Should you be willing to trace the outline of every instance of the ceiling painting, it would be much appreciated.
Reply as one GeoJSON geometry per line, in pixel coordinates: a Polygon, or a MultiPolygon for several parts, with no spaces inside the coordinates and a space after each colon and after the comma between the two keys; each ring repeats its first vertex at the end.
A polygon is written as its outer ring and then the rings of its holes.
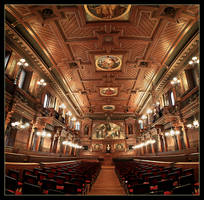
{"type": "Polygon", "coordinates": [[[118,88],[108,87],[106,88],[100,88],[100,95],[103,96],[116,96],[118,93],[118,88]]]}
{"type": "Polygon", "coordinates": [[[91,4],[89,5],[84,5],[84,6],[86,13],[86,17],[88,21],[116,21],[114,20],[121,21],[128,20],[129,18],[129,14],[131,6],[132,5],[120,4],[91,4]]]}
{"type": "Polygon", "coordinates": [[[97,71],[119,71],[121,69],[122,61],[122,57],[121,55],[117,56],[113,55],[105,55],[101,56],[95,56],[95,60],[96,68],[97,71]]]}

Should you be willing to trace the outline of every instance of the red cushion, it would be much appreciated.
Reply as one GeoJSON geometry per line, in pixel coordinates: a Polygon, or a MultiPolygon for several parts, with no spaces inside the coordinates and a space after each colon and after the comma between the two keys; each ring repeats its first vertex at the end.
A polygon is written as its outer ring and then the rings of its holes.
{"type": "Polygon", "coordinates": [[[48,194],[48,190],[45,190],[41,193],[45,194],[48,194]]]}
{"type": "Polygon", "coordinates": [[[83,191],[79,188],[78,187],[77,192],[81,192],[83,191]]]}
{"type": "Polygon", "coordinates": [[[129,192],[132,193],[133,191],[133,189],[129,189],[129,192]]]}
{"type": "Polygon", "coordinates": [[[158,188],[158,186],[156,184],[155,186],[151,186],[150,189],[151,190],[157,190],[158,188]]]}
{"type": "Polygon", "coordinates": [[[18,180],[18,185],[21,186],[22,186],[22,182],[19,182],[18,180]]]}
{"type": "Polygon", "coordinates": [[[22,195],[22,192],[16,191],[15,194],[18,195],[22,195]]]}
{"type": "Polygon", "coordinates": [[[64,188],[64,186],[60,186],[58,185],[57,184],[56,189],[63,190],[64,188]]]}
{"type": "Polygon", "coordinates": [[[169,195],[173,193],[169,191],[165,191],[164,194],[165,195],[169,195]]]}
{"type": "Polygon", "coordinates": [[[90,183],[92,181],[89,180],[85,180],[86,183],[90,183]]]}

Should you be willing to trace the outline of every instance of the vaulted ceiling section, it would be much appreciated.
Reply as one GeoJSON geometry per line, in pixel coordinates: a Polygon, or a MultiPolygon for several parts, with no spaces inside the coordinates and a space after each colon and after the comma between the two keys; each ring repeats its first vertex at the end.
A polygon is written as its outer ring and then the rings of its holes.
{"type": "Polygon", "coordinates": [[[20,5],[8,5],[5,7],[6,13],[7,30],[11,29],[23,37],[28,46],[38,55],[44,66],[51,76],[50,80],[53,84],[57,84],[63,94],[76,111],[79,116],[100,117],[104,117],[107,113],[111,113],[116,116],[123,115],[134,115],[140,111],[152,88],[155,87],[165,70],[169,67],[176,56],[184,47],[189,39],[193,37],[198,30],[199,5],[193,5],[119,5],[28,5],[18,4],[20,5]]]}

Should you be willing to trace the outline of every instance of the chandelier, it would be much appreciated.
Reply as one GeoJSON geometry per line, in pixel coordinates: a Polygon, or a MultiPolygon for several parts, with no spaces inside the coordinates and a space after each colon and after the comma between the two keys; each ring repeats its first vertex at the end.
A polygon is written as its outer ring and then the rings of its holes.
{"type": "Polygon", "coordinates": [[[17,122],[13,122],[12,121],[11,126],[18,129],[24,129],[29,127],[30,125],[28,122],[24,123],[21,121],[15,121],[17,122]]]}

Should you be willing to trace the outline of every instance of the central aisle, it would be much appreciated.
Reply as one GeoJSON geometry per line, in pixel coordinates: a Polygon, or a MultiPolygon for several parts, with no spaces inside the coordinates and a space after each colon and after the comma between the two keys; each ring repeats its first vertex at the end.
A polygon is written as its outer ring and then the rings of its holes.
{"type": "Polygon", "coordinates": [[[115,169],[114,166],[102,166],[101,170],[97,178],[95,183],[93,185],[90,192],[89,191],[87,195],[126,195],[124,190],[121,186],[117,176],[115,173],[115,169]]]}

